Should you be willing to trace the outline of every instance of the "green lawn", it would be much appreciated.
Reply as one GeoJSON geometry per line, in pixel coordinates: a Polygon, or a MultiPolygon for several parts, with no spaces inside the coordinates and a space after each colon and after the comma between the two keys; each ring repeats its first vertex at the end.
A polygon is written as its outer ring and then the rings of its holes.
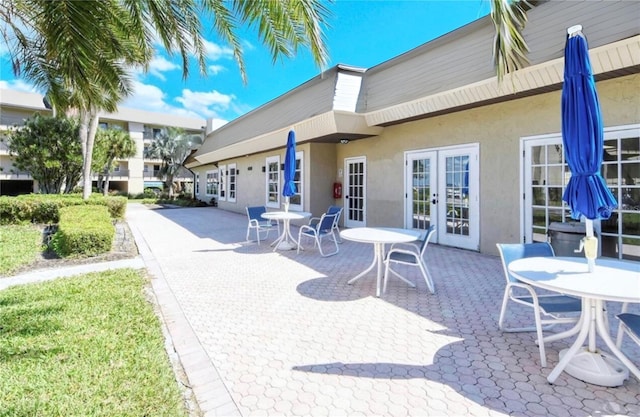
{"type": "Polygon", "coordinates": [[[125,269],[85,275],[42,283],[19,286],[0,291],[0,416],[186,416],[187,412],[164,346],[164,341],[158,319],[145,296],[145,289],[148,284],[143,271],[125,269]]]}
{"type": "Polygon", "coordinates": [[[0,276],[9,275],[22,266],[27,265],[35,260],[38,254],[43,250],[42,239],[42,234],[39,228],[32,225],[4,225],[0,227],[0,276]]]}

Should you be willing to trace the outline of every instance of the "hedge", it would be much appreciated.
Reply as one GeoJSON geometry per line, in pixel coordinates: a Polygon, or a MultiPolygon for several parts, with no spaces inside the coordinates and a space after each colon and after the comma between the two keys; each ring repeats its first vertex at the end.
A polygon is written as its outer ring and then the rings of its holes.
{"type": "Polygon", "coordinates": [[[79,205],[59,208],[60,218],[58,225],[58,229],[51,241],[51,248],[61,257],[76,255],[92,256],[110,252],[115,234],[115,228],[112,222],[108,208],[103,205],[79,205]]]}
{"type": "Polygon", "coordinates": [[[55,194],[29,194],[14,197],[6,196],[0,196],[0,224],[22,224],[26,223],[47,224],[55,224],[59,222],[60,216],[60,209],[64,207],[83,205],[97,205],[106,206],[111,218],[120,219],[124,217],[126,210],[127,198],[118,196],[105,196],[93,194],[87,201],[83,200],[81,195],[75,194],[53,195],[55,194]]]}

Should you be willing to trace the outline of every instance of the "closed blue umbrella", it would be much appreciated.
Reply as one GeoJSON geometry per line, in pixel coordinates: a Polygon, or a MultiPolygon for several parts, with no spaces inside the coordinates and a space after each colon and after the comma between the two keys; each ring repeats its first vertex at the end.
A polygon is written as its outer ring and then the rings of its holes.
{"type": "MultiPolygon", "coordinates": [[[[590,238],[597,249],[597,241],[593,241],[593,220],[609,218],[613,209],[617,206],[617,201],[611,193],[600,173],[603,156],[603,125],[598,98],[592,73],[587,44],[579,26],[569,28],[569,34],[565,48],[564,79],[562,93],[562,132],[565,157],[572,174],[563,195],[563,200],[570,206],[572,219],[586,218],[587,244],[590,238]]],[[[589,254],[585,246],[585,252],[592,268],[594,255],[589,254]]]]}
{"type": "Polygon", "coordinates": [[[285,198],[285,211],[288,211],[289,205],[289,198],[297,193],[297,189],[294,180],[295,180],[296,164],[296,146],[295,131],[289,130],[285,157],[284,170],[284,182],[282,194],[285,198]]]}

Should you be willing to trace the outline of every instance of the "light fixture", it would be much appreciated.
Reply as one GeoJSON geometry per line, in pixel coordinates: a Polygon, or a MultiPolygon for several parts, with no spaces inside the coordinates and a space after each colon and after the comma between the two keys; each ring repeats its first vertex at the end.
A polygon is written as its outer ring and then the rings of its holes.
{"type": "Polygon", "coordinates": [[[343,138],[344,139],[340,139],[340,143],[343,144],[347,144],[349,143],[349,139],[343,138]]]}

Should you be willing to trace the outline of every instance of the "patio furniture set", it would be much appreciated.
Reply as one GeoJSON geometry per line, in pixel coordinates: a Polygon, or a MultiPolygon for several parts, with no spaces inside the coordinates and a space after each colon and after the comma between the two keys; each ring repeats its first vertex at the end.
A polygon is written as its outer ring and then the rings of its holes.
{"type": "MultiPolygon", "coordinates": [[[[560,351],[560,361],[546,378],[552,384],[562,371],[586,382],[604,386],[619,386],[632,374],[640,380],[640,369],[620,350],[623,336],[627,335],[640,345],[640,315],[628,311],[629,303],[640,303],[640,268],[637,263],[606,259],[597,259],[595,271],[589,271],[584,258],[556,257],[550,243],[530,243],[526,244],[497,244],[507,282],[497,326],[504,332],[520,332],[535,331],[542,368],[547,366],[545,344],[577,335],[571,347],[560,351]],[[510,327],[506,326],[508,306],[512,303],[533,308],[534,325],[530,327],[510,327]],[[612,340],[606,318],[606,301],[624,303],[619,315],[616,342],[612,340]],[[544,336],[543,332],[559,324],[573,325],[570,329],[544,336]],[[602,339],[613,355],[595,349],[596,336],[602,339]]],[[[381,227],[357,227],[340,231],[338,224],[342,211],[342,207],[332,206],[320,217],[312,217],[308,223],[300,227],[297,240],[290,232],[290,221],[310,217],[311,213],[282,211],[268,212],[265,207],[247,207],[248,218],[247,237],[255,230],[258,242],[265,239],[271,230],[277,230],[279,236],[271,245],[277,250],[304,249],[301,244],[302,237],[313,239],[323,257],[339,253],[338,243],[341,239],[373,245],[373,261],[367,268],[347,282],[351,284],[376,269],[376,296],[385,293],[389,276],[393,275],[414,288],[414,283],[392,268],[398,265],[417,266],[431,294],[435,292],[434,283],[424,259],[425,251],[436,229],[432,224],[426,231],[381,227]],[[333,249],[327,253],[322,246],[323,238],[328,238],[333,244],[333,249]],[[385,245],[391,246],[385,254],[385,245]]]]}
{"type": "Polygon", "coordinates": [[[607,259],[597,259],[591,272],[585,258],[567,257],[556,257],[550,243],[529,243],[525,244],[498,244],[507,283],[498,324],[501,330],[507,332],[536,331],[542,367],[546,366],[545,344],[577,335],[576,339],[570,347],[559,352],[559,362],[547,377],[548,383],[553,383],[563,370],[577,379],[597,385],[611,387],[622,385],[631,372],[640,381],[640,370],[621,350],[622,338],[626,333],[640,346],[640,315],[628,312],[629,303],[640,303],[640,265],[636,262],[607,259]],[[505,326],[507,308],[510,302],[532,307],[536,326],[528,328],[509,328],[505,326]],[[607,302],[622,302],[622,312],[616,316],[619,320],[616,341],[612,340],[606,314],[607,302]],[[545,336],[542,332],[558,324],[572,324],[571,329],[545,336]],[[601,338],[613,355],[596,348],[596,336],[601,338]]]}
{"type": "Polygon", "coordinates": [[[247,234],[248,241],[252,230],[255,231],[258,244],[268,237],[270,230],[277,230],[279,236],[271,245],[277,250],[286,250],[297,249],[297,253],[304,249],[301,244],[303,237],[313,239],[322,257],[332,256],[339,252],[338,243],[342,243],[341,238],[352,241],[374,244],[374,255],[371,266],[347,282],[351,284],[369,273],[372,269],[376,268],[376,297],[380,296],[381,292],[385,292],[389,275],[393,274],[412,287],[416,285],[393,269],[392,265],[405,265],[418,267],[431,293],[435,291],[434,284],[423,258],[428,243],[435,230],[434,224],[425,232],[414,230],[379,227],[360,227],[339,231],[339,220],[343,210],[342,207],[332,206],[320,217],[311,217],[308,224],[300,226],[297,240],[292,234],[290,228],[290,220],[299,220],[312,216],[307,212],[285,211],[267,211],[265,206],[246,207],[248,219],[247,234]],[[325,237],[333,243],[333,249],[326,253],[322,243],[325,237]],[[385,244],[393,245],[385,255],[385,244]],[[284,222],[281,230],[279,221],[284,222]]]}

